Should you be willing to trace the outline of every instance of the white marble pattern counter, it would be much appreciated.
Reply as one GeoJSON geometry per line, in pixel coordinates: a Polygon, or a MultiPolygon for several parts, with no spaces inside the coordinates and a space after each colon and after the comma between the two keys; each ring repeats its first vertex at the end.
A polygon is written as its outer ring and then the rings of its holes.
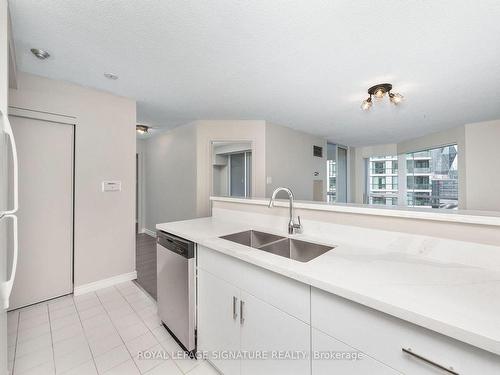
{"type": "MultiPolygon", "coordinates": [[[[333,203],[310,201],[295,201],[294,206],[295,208],[319,211],[325,211],[380,216],[417,219],[483,225],[500,226],[500,212],[492,211],[458,210],[406,207],[351,204],[333,203]]],[[[268,198],[245,198],[223,197],[211,197],[210,201],[226,202],[266,206],[270,203],[268,198]]],[[[275,200],[275,206],[284,207],[288,207],[288,200],[275,200]]]]}
{"type": "Polygon", "coordinates": [[[304,223],[304,227],[317,228],[316,233],[298,234],[293,237],[324,244],[335,245],[334,249],[306,263],[299,262],[218,238],[220,236],[245,230],[254,229],[286,236],[281,223],[273,226],[270,221],[259,219],[259,225],[248,216],[241,216],[228,210],[226,217],[217,211],[214,217],[167,223],[157,225],[157,229],[177,235],[225,254],[310,285],[483,349],[500,355],[500,247],[412,235],[331,224],[308,222],[304,223]]]}

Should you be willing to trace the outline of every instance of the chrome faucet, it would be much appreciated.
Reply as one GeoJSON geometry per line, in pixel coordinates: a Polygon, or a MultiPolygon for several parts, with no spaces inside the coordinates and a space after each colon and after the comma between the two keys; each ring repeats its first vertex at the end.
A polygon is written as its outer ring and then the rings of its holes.
{"type": "Polygon", "coordinates": [[[293,202],[294,197],[291,190],[287,188],[283,187],[278,187],[273,191],[272,196],[269,203],[269,208],[273,208],[276,196],[280,191],[284,191],[288,194],[289,200],[289,216],[288,233],[293,235],[296,231],[300,231],[302,228],[300,218],[298,215],[298,223],[294,223],[293,202]]]}

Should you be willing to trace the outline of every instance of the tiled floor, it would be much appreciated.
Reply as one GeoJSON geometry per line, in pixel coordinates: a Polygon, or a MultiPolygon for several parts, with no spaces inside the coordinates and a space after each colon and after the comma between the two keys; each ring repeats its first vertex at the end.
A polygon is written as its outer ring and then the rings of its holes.
{"type": "Polygon", "coordinates": [[[137,281],[141,287],[145,290],[155,299],[157,298],[157,281],[156,248],[156,239],[148,234],[136,234],[136,259],[137,281]]]}
{"type": "Polygon", "coordinates": [[[175,341],[161,325],[157,314],[156,303],[133,282],[128,282],[80,296],[66,296],[8,313],[8,328],[9,362],[11,374],[18,375],[43,375],[47,374],[90,375],[100,374],[113,375],[146,374],[157,375],[214,375],[218,373],[205,361],[178,358],[174,355],[181,350],[175,341]],[[139,353],[145,351],[155,354],[155,359],[145,359],[139,353]]]}

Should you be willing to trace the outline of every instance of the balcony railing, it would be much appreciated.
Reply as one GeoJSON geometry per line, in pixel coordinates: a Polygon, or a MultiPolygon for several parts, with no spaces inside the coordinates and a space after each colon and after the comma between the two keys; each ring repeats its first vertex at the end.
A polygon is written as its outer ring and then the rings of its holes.
{"type": "Polygon", "coordinates": [[[394,184],[371,184],[370,187],[371,190],[398,190],[398,185],[394,184]]]}
{"type": "Polygon", "coordinates": [[[370,174],[374,175],[375,174],[385,175],[390,174],[398,174],[398,169],[396,168],[371,168],[370,170],[370,174]]]}
{"type": "Polygon", "coordinates": [[[413,183],[415,184],[408,184],[407,187],[408,190],[430,190],[432,189],[432,185],[430,184],[417,184],[413,183]]]}
{"type": "Polygon", "coordinates": [[[407,173],[411,174],[414,173],[432,173],[432,171],[430,167],[408,167],[407,173]]]}

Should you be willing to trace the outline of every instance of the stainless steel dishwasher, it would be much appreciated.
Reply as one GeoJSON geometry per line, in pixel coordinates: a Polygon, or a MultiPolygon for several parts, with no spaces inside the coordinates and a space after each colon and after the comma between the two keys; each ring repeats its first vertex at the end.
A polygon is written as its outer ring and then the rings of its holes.
{"type": "Polygon", "coordinates": [[[164,326],[185,351],[194,354],[196,349],[196,288],[195,265],[195,243],[162,231],[157,231],[157,292],[158,312],[164,326]]]}

